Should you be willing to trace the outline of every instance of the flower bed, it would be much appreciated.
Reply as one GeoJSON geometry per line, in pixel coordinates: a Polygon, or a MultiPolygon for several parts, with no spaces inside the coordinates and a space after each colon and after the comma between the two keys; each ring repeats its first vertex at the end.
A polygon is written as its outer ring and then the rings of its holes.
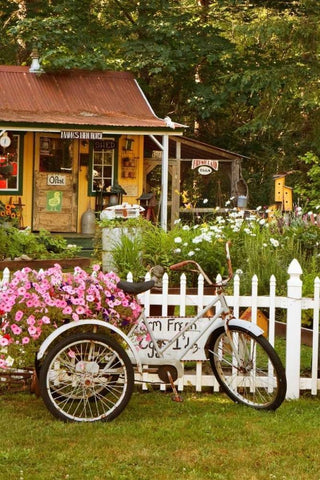
{"type": "Polygon", "coordinates": [[[139,315],[141,308],[135,297],[130,296],[117,287],[119,279],[114,273],[103,274],[98,265],[93,266],[93,271],[91,275],[79,267],[75,268],[73,273],[63,273],[61,266],[57,265],[44,271],[36,271],[29,268],[25,268],[14,273],[10,282],[6,284],[0,294],[0,313],[2,320],[0,342],[0,368],[12,367],[17,368],[32,365],[34,360],[34,355],[39,345],[53,329],[67,322],[90,318],[103,320],[120,327],[124,327],[135,323],[139,315]]]}

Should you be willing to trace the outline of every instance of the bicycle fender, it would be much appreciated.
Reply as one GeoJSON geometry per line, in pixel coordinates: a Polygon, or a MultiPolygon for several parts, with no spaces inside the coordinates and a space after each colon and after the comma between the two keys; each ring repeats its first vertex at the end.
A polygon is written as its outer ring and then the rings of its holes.
{"type": "Polygon", "coordinates": [[[138,355],[136,348],[131,339],[125,334],[117,327],[107,322],[101,320],[95,319],[88,319],[84,320],[74,321],[69,323],[61,326],[49,334],[49,336],[44,340],[39,349],[37,353],[37,361],[40,361],[43,357],[45,353],[53,342],[55,340],[63,333],[69,330],[86,325],[95,326],[99,326],[112,331],[118,334],[126,343],[130,349],[134,357],[134,360],[139,369],[141,366],[141,362],[138,355]]]}
{"type": "MultiPolygon", "coordinates": [[[[252,333],[257,336],[263,335],[264,334],[264,330],[260,328],[257,324],[244,320],[237,318],[233,318],[235,319],[232,319],[227,323],[231,326],[238,326],[250,331],[252,333]]],[[[210,329],[209,333],[211,333],[217,329],[221,327],[225,327],[225,321],[221,318],[215,321],[212,329],[210,329]]]]}

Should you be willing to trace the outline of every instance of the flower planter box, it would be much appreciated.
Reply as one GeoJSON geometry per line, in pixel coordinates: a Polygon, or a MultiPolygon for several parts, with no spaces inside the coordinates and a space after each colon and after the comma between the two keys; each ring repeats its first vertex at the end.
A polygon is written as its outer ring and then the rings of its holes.
{"type": "Polygon", "coordinates": [[[121,243],[121,239],[123,235],[127,236],[130,240],[134,241],[140,232],[139,228],[133,227],[126,227],[125,225],[120,227],[104,227],[102,230],[102,268],[104,272],[113,271],[117,271],[113,259],[113,255],[112,251],[117,245],[121,243]]]}
{"type": "Polygon", "coordinates": [[[83,269],[90,267],[91,260],[89,258],[75,257],[77,258],[63,259],[41,259],[26,261],[28,260],[20,260],[0,261],[0,272],[7,268],[11,271],[19,270],[25,267],[28,267],[34,270],[45,269],[50,268],[57,264],[61,265],[62,269],[72,269],[75,267],[79,267],[83,269]]]}

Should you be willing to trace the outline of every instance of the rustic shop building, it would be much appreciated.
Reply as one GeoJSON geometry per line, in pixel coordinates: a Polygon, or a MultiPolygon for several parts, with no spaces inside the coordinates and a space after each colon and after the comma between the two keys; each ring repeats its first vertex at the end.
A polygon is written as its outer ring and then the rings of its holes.
{"type": "Polygon", "coordinates": [[[0,200],[2,204],[2,214],[19,214],[21,226],[30,226],[34,232],[43,228],[52,232],[81,233],[81,218],[88,208],[98,211],[109,203],[113,190],[118,191],[119,184],[124,192],[120,200],[133,204],[150,188],[149,175],[155,168],[160,166],[159,184],[159,217],[164,228],[180,215],[181,161],[191,161],[195,159],[217,161],[228,177],[228,195],[238,196],[243,194],[243,182],[241,178],[241,156],[184,137],[185,126],[172,122],[169,118],[161,119],[156,116],[134,77],[130,73],[75,70],[40,74],[22,66],[0,66],[0,200]]]}

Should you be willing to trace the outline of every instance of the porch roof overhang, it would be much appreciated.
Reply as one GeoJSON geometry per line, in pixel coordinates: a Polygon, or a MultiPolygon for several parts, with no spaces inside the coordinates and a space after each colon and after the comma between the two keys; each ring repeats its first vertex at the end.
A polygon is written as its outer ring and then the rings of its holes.
{"type": "MultiPolygon", "coordinates": [[[[191,160],[196,158],[217,160],[221,162],[232,163],[244,159],[248,159],[249,157],[206,143],[197,140],[193,138],[182,136],[177,136],[173,134],[169,138],[169,157],[174,159],[178,158],[181,160],[191,160]],[[177,143],[179,146],[179,151],[177,148],[177,143]],[[179,153],[177,158],[177,149],[179,153]]],[[[152,150],[160,150],[147,136],[145,139],[145,156],[151,156],[152,150]]]]}
{"type": "Polygon", "coordinates": [[[5,129],[31,131],[49,131],[56,132],[64,129],[93,130],[105,133],[125,133],[130,132],[152,134],[173,135],[181,135],[186,126],[156,116],[141,89],[131,73],[125,72],[94,71],[76,70],[38,74],[30,73],[28,67],[16,66],[0,66],[0,128],[5,129]]]}

